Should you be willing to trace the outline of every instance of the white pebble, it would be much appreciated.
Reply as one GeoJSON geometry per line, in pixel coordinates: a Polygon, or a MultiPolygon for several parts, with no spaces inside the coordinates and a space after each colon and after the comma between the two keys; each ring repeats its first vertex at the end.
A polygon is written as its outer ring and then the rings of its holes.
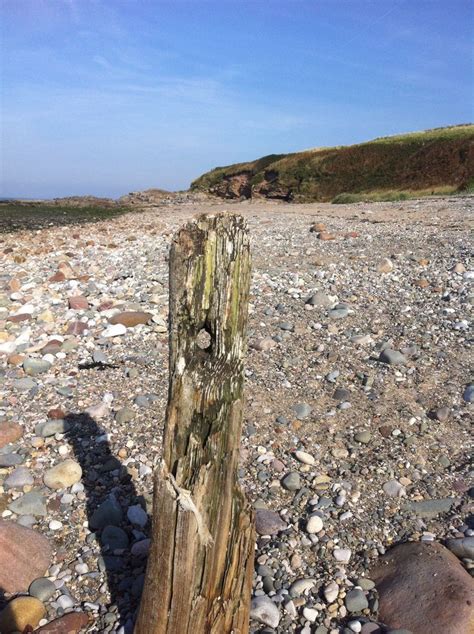
{"type": "Polygon", "coordinates": [[[51,520],[49,523],[49,529],[54,531],[56,530],[60,530],[63,526],[62,522],[61,522],[57,520],[51,520]]]}
{"type": "Polygon", "coordinates": [[[349,563],[351,556],[352,553],[350,549],[344,548],[335,548],[333,551],[333,555],[336,560],[337,561],[343,563],[349,563]]]}
{"type": "Polygon", "coordinates": [[[314,465],[315,463],[315,458],[311,455],[308,453],[303,451],[297,450],[294,455],[298,461],[308,465],[314,465]]]}
{"type": "Polygon", "coordinates": [[[316,621],[318,615],[318,611],[312,608],[304,608],[303,610],[303,614],[304,618],[313,623],[316,621]]]}
{"type": "Polygon", "coordinates": [[[331,581],[324,589],[324,596],[326,601],[330,604],[334,602],[337,598],[339,593],[339,587],[335,581],[331,581]]]}
{"type": "Polygon", "coordinates": [[[74,606],[74,602],[71,597],[70,597],[66,595],[61,595],[56,601],[59,606],[60,607],[64,610],[68,608],[70,608],[74,606]]]}
{"type": "Polygon", "coordinates": [[[306,527],[306,531],[310,534],[314,534],[320,532],[323,528],[323,522],[320,516],[316,514],[309,516],[306,527]]]}
{"type": "Polygon", "coordinates": [[[362,626],[360,622],[356,620],[352,621],[351,620],[348,624],[349,629],[357,634],[361,632],[362,628],[362,626]]]}

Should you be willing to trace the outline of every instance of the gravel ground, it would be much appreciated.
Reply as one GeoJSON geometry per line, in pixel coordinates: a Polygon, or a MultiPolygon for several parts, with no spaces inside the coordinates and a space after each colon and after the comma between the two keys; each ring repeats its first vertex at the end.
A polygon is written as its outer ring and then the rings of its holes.
{"type": "MultiPolygon", "coordinates": [[[[257,509],[257,540],[251,632],[368,632],[378,617],[378,601],[369,569],[390,546],[401,541],[428,541],[473,536],[472,405],[470,342],[470,319],[474,298],[471,236],[473,197],[347,205],[292,205],[264,202],[186,204],[157,207],[98,223],[1,234],[0,241],[0,432],[11,444],[0,444],[0,512],[4,520],[32,527],[47,537],[54,551],[46,576],[55,586],[38,597],[47,609],[39,625],[70,611],[89,613],[87,632],[131,632],[142,586],[148,542],[153,467],[159,462],[167,388],[167,351],[168,249],[172,233],[197,212],[226,210],[247,216],[253,243],[253,274],[241,473],[243,487],[257,509]]],[[[472,573],[474,562],[465,556],[463,563],[472,573]]]]}

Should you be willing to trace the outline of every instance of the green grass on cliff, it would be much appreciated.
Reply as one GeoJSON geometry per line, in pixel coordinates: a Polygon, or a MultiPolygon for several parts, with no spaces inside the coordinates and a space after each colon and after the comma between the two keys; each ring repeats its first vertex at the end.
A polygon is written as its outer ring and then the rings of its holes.
{"type": "Polygon", "coordinates": [[[359,195],[361,200],[386,196],[392,199],[446,192],[454,192],[467,189],[474,178],[474,125],[467,124],[375,139],[366,143],[330,148],[321,148],[283,155],[270,155],[254,161],[217,168],[201,176],[192,183],[191,189],[205,191],[226,196],[226,183],[236,176],[247,178],[254,196],[280,197],[294,201],[331,201],[342,195],[359,195]]]}

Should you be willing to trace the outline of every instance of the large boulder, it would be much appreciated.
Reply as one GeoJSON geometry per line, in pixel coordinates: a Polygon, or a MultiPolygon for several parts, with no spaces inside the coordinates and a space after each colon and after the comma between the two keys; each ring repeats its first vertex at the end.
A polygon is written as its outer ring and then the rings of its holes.
{"type": "Polygon", "coordinates": [[[374,580],[379,594],[379,619],[392,629],[406,629],[415,634],[456,634],[474,632],[474,579],[468,574],[459,561],[450,551],[439,543],[413,542],[397,545],[381,558],[370,574],[370,578],[374,580]]]}
{"type": "Polygon", "coordinates": [[[51,563],[52,553],[48,540],[42,535],[33,530],[11,521],[0,520],[0,589],[7,592],[14,593],[26,591],[33,580],[44,575],[51,563]]]}

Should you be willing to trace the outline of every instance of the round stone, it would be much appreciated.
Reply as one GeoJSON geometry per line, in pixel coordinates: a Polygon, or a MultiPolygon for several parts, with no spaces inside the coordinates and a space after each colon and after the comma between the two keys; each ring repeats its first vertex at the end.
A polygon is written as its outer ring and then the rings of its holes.
{"type": "Polygon", "coordinates": [[[68,459],[48,470],[47,470],[43,478],[44,483],[48,488],[57,490],[60,489],[67,488],[80,481],[82,474],[82,468],[74,459],[68,459]]]}
{"type": "Polygon", "coordinates": [[[319,532],[323,529],[323,521],[321,517],[316,514],[312,514],[308,519],[306,526],[306,531],[310,534],[315,534],[319,532]]]}
{"type": "Polygon", "coordinates": [[[302,420],[303,420],[310,416],[312,409],[308,404],[304,403],[298,403],[294,405],[293,410],[295,413],[297,419],[302,420]]]}
{"type": "Polygon", "coordinates": [[[132,421],[135,416],[135,411],[128,407],[124,407],[117,411],[115,415],[115,419],[118,424],[124,424],[128,422],[132,421]]]}
{"type": "Polygon", "coordinates": [[[354,435],[354,439],[358,442],[362,444],[366,444],[370,442],[371,438],[371,433],[367,430],[361,430],[354,435]]]}
{"type": "Polygon", "coordinates": [[[345,605],[348,611],[352,613],[360,612],[368,608],[368,603],[367,598],[363,590],[356,588],[349,591],[345,598],[345,605]]]}
{"type": "Polygon", "coordinates": [[[315,458],[311,455],[308,453],[303,451],[297,450],[294,455],[296,459],[300,462],[304,464],[310,465],[314,465],[315,463],[315,458]]]}
{"type": "Polygon", "coordinates": [[[54,583],[47,578],[43,577],[34,580],[29,587],[28,592],[30,595],[38,599],[43,602],[48,601],[56,592],[56,587],[54,583]]]}
{"type": "Polygon", "coordinates": [[[255,522],[256,526],[256,532],[260,535],[274,535],[281,531],[285,530],[287,528],[287,524],[282,519],[278,513],[267,509],[256,509],[256,518],[255,522]]]}
{"type": "Polygon", "coordinates": [[[46,613],[45,607],[41,601],[34,597],[20,596],[9,602],[0,614],[0,631],[3,634],[9,634],[16,632],[33,631],[46,613]]]}

